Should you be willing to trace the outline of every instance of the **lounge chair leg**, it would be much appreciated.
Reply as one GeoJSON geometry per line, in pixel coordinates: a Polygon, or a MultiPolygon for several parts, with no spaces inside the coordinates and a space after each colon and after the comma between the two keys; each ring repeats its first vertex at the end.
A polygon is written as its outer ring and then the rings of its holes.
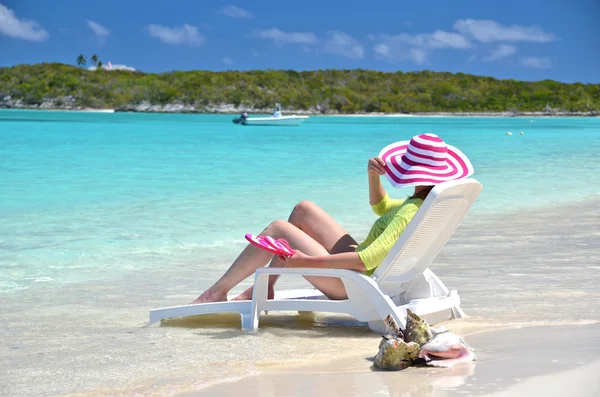
{"type": "MultiPolygon", "coordinates": [[[[368,310],[364,305],[361,309],[357,306],[358,310],[353,313],[348,313],[359,319],[359,312],[365,310],[369,312],[375,311],[381,319],[369,321],[369,328],[374,321],[372,330],[378,330],[382,328],[381,324],[376,324],[383,321],[388,315],[392,316],[402,330],[406,325],[406,310],[403,309],[399,310],[395,303],[386,295],[380,294],[380,291],[372,279],[364,277],[353,281],[342,279],[349,299],[355,302],[360,302],[363,306],[366,302],[370,303],[368,310]]],[[[385,325],[382,329],[385,330],[385,325]]]]}
{"type": "Polygon", "coordinates": [[[252,313],[240,313],[241,317],[241,322],[242,330],[250,332],[256,332],[258,328],[258,316],[256,316],[252,313]]]}
{"type": "Polygon", "coordinates": [[[452,308],[451,309],[453,318],[465,318],[466,316],[465,312],[459,307],[461,306],[456,306],[452,308]]]}
{"type": "Polygon", "coordinates": [[[268,286],[269,274],[260,274],[257,272],[255,275],[255,279],[251,304],[249,313],[242,313],[242,329],[253,332],[258,330],[259,317],[266,304],[268,296],[268,286]]]}

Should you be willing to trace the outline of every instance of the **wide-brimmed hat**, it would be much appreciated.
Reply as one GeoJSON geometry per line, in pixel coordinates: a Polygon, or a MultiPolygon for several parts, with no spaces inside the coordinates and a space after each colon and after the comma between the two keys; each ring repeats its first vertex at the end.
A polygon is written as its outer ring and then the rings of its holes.
{"type": "Polygon", "coordinates": [[[435,185],[447,181],[466,178],[473,174],[474,170],[472,164],[464,154],[456,148],[447,144],[438,136],[434,134],[422,134],[414,137],[409,141],[401,141],[388,145],[380,152],[379,156],[385,163],[386,177],[394,187],[403,187],[435,185]]]}

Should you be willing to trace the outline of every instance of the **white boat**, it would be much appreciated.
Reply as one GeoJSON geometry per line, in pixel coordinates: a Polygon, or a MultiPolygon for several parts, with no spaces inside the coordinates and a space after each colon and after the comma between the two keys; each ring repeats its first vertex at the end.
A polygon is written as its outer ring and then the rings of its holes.
{"type": "Polygon", "coordinates": [[[248,115],[245,111],[240,117],[233,119],[233,123],[252,126],[297,126],[303,123],[307,119],[310,117],[306,116],[299,116],[295,115],[289,116],[282,116],[281,107],[277,102],[273,115],[265,117],[248,117],[248,115]]]}
{"type": "Polygon", "coordinates": [[[306,116],[302,116],[290,115],[292,116],[266,117],[251,117],[247,118],[241,122],[241,124],[251,126],[297,126],[303,123],[307,119],[310,117],[306,116]]]}

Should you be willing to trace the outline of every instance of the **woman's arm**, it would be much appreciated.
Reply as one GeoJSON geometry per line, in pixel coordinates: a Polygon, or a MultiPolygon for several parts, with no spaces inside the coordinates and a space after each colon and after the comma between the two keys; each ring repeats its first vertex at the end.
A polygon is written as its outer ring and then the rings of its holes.
{"type": "Polygon", "coordinates": [[[382,159],[378,157],[374,157],[369,160],[368,168],[369,186],[369,199],[373,212],[378,216],[382,216],[392,209],[402,204],[405,200],[391,200],[381,182],[380,177],[381,175],[385,174],[384,163],[382,159]]]}
{"type": "Polygon", "coordinates": [[[367,270],[357,252],[347,252],[329,255],[319,256],[309,256],[299,251],[295,251],[295,254],[291,257],[284,259],[283,260],[288,267],[307,268],[320,268],[343,269],[352,270],[360,272],[363,272],[367,270]]]}
{"type": "Polygon", "coordinates": [[[376,205],[381,202],[386,195],[386,191],[382,184],[380,180],[380,176],[385,174],[385,170],[384,168],[385,164],[381,158],[377,157],[372,157],[374,158],[369,159],[368,166],[369,194],[369,201],[372,206],[376,205]]]}

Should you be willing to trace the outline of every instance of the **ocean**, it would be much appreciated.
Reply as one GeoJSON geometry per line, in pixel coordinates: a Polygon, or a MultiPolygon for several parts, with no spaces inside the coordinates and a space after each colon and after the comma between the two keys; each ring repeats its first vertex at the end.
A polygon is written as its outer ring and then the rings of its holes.
{"type": "MultiPolygon", "coordinates": [[[[242,335],[235,317],[216,327],[209,322],[178,322],[166,327],[144,327],[149,309],[187,303],[211,285],[245,246],[244,234],[259,232],[274,219],[286,219],[294,205],[301,200],[314,201],[335,217],[358,241],[364,238],[375,218],[368,204],[367,160],[390,143],[428,132],[437,134],[448,143],[461,149],[470,159],[484,190],[459,231],[459,241],[440,254],[451,288],[459,288],[465,311],[488,321],[497,317],[512,321],[540,321],[539,317],[496,307],[478,282],[464,288],[473,295],[463,294],[462,280],[470,274],[464,256],[477,257],[476,240],[484,246],[494,240],[510,248],[529,256],[530,263],[515,263],[502,274],[516,291],[535,288],[528,276],[550,277],[550,286],[561,286],[561,274],[569,283],[538,307],[544,321],[582,321],[599,313],[589,299],[596,296],[590,283],[598,283],[598,262],[587,263],[582,259],[577,271],[565,274],[563,269],[545,261],[542,267],[533,266],[549,253],[526,251],[526,239],[537,233],[560,234],[574,214],[600,203],[600,118],[409,117],[312,117],[300,127],[246,127],[232,124],[233,115],[135,114],[0,110],[0,317],[6,325],[0,328],[0,389],[3,395],[59,395],[83,391],[136,390],[141,394],[202,385],[259,370],[257,362],[279,362],[283,353],[293,351],[285,360],[303,360],[340,353],[330,342],[345,332],[360,342],[372,338],[369,330],[346,319],[324,318],[306,322],[277,316],[261,338],[242,335]],[[573,313],[557,313],[551,306],[576,289],[582,301],[573,313]],[[327,334],[319,342],[310,338],[313,331],[327,334]],[[512,221],[519,229],[507,240],[512,221]],[[236,346],[236,340],[244,343],[243,354],[236,346]]],[[[384,182],[390,197],[404,197],[412,192],[396,189],[384,182]]],[[[474,277],[499,289],[489,271],[474,277]]],[[[587,234],[580,247],[591,247],[595,231],[587,234]]],[[[281,286],[305,286],[301,280],[282,280],[281,286]]],[[[487,253],[499,246],[488,245],[487,253]]]]}

